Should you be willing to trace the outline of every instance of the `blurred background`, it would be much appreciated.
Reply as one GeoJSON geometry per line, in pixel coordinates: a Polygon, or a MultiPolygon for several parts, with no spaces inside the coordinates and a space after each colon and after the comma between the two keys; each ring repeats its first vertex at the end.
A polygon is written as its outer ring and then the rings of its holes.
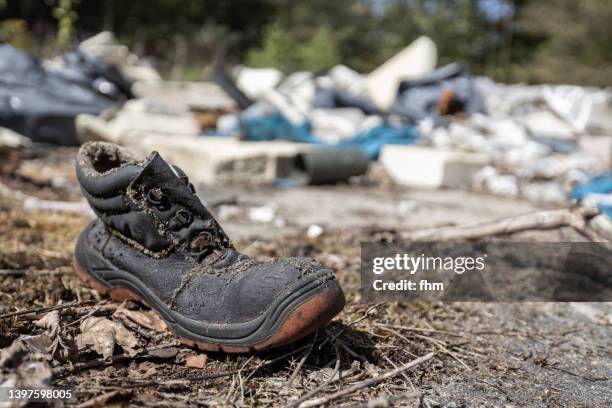
{"type": "Polygon", "coordinates": [[[440,64],[457,61],[466,64],[472,74],[489,76],[501,82],[539,82],[607,86],[612,82],[612,3],[605,0],[553,0],[545,2],[534,0],[343,0],[334,1],[316,0],[307,2],[270,0],[216,1],[160,0],[129,2],[117,0],[1,0],[0,5],[0,42],[9,43],[42,57],[54,55],[103,30],[113,31],[119,41],[138,55],[146,56],[166,79],[205,79],[210,73],[210,67],[219,61],[238,62],[255,67],[276,67],[287,73],[299,70],[319,71],[342,63],[360,72],[369,72],[421,35],[429,35],[438,47],[440,64]]]}

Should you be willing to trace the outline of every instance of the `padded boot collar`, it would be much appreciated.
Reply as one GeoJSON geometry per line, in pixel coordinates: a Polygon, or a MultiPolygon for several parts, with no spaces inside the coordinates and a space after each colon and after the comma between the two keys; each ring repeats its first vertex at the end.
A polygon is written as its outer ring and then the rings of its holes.
{"type": "Polygon", "coordinates": [[[130,182],[142,172],[142,164],[126,150],[114,144],[103,142],[87,142],[78,151],[76,169],[77,177],[82,189],[87,193],[94,196],[102,197],[115,196],[120,189],[124,191],[130,182]]]}

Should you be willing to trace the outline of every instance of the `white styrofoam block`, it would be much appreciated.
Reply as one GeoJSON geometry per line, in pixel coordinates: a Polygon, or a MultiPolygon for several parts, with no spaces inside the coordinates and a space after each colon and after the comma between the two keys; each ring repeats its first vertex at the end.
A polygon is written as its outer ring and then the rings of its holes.
{"type": "Polygon", "coordinates": [[[386,170],[397,183],[411,187],[435,188],[446,187],[465,187],[470,185],[473,177],[478,171],[488,164],[489,160],[487,155],[479,153],[470,153],[448,150],[441,150],[427,147],[411,146],[387,145],[381,150],[380,161],[386,170]]]}

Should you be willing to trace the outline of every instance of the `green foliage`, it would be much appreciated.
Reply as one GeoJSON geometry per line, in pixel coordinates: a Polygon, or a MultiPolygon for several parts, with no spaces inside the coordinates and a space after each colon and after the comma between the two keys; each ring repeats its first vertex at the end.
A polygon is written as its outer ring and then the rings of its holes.
{"type": "Polygon", "coordinates": [[[325,26],[318,29],[309,40],[297,49],[298,55],[304,70],[317,71],[328,69],[340,63],[339,52],[333,32],[325,26]]]}
{"type": "Polygon", "coordinates": [[[456,61],[468,63],[473,72],[483,73],[487,62],[486,56],[493,53],[498,41],[495,31],[486,20],[479,10],[477,0],[459,0],[449,1],[417,0],[409,2],[395,0],[388,3],[383,16],[384,31],[381,35],[381,49],[379,61],[390,57],[402,49],[419,36],[428,35],[433,39],[437,46],[440,65],[456,61]]]}
{"type": "Polygon", "coordinates": [[[513,80],[538,82],[574,83],[578,84],[608,86],[612,83],[612,3],[608,0],[583,0],[578,2],[570,0],[552,0],[547,2],[530,1],[519,10],[517,21],[517,30],[524,35],[523,42],[516,45],[522,49],[522,58],[517,58],[512,68],[513,80]]]}
{"type": "Polygon", "coordinates": [[[37,44],[47,41],[49,33],[55,33],[56,45],[64,49],[77,39],[82,39],[103,30],[112,30],[120,40],[139,54],[150,56],[162,72],[171,72],[176,65],[193,67],[188,77],[198,77],[198,67],[210,67],[219,62],[240,63],[256,66],[274,66],[288,72],[304,69],[318,71],[341,63],[366,74],[421,35],[429,35],[438,46],[439,65],[455,61],[466,63],[473,74],[485,74],[502,81],[559,82],[608,86],[612,83],[612,2],[608,0],[430,0],[288,0],[284,1],[272,0],[157,0],[137,1],[115,0],[0,0],[0,41],[10,42],[24,48],[30,48],[33,34],[37,44]],[[483,3],[515,11],[492,17],[483,11],[483,3]],[[178,58],[177,46],[181,42],[187,51],[183,58],[178,58]]]}
{"type": "Polygon", "coordinates": [[[56,7],[53,8],[52,15],[58,21],[57,44],[60,49],[64,49],[68,48],[73,36],[75,23],[78,18],[77,13],[73,10],[74,4],[79,0],[58,0],[56,7]]]}
{"type": "Polygon", "coordinates": [[[34,39],[32,34],[29,30],[25,21],[20,19],[9,19],[0,22],[0,43],[9,43],[16,47],[24,50],[28,50],[32,48],[34,44],[34,39]]]}
{"type": "Polygon", "coordinates": [[[278,21],[269,25],[265,30],[261,47],[253,49],[246,55],[246,65],[254,67],[276,67],[285,71],[291,71],[298,69],[300,62],[297,53],[298,44],[292,37],[290,33],[278,21]]]}
{"type": "Polygon", "coordinates": [[[315,31],[311,37],[303,42],[299,41],[277,21],[272,24],[267,28],[261,48],[252,49],[246,56],[246,64],[255,67],[276,67],[287,72],[302,70],[318,71],[330,68],[339,63],[340,59],[338,50],[334,36],[331,30],[326,27],[321,27],[315,31]]]}

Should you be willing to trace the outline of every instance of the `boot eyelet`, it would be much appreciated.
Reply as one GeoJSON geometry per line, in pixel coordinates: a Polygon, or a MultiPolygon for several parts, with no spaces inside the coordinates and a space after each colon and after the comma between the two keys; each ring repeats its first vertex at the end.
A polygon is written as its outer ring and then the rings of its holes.
{"type": "Polygon", "coordinates": [[[152,204],[157,206],[162,204],[163,200],[163,195],[160,189],[152,189],[147,192],[146,199],[152,204]]]}
{"type": "Polygon", "coordinates": [[[176,212],[175,219],[179,222],[180,222],[182,226],[185,226],[191,224],[192,220],[192,216],[190,212],[184,209],[181,209],[176,212]]]}
{"type": "Polygon", "coordinates": [[[178,230],[187,226],[192,223],[192,216],[190,212],[184,209],[179,209],[175,214],[173,218],[169,221],[168,228],[174,231],[178,230]]]}
{"type": "Polygon", "coordinates": [[[192,252],[200,252],[204,250],[212,244],[212,235],[208,232],[201,232],[190,242],[189,247],[192,252]]]}
{"type": "Polygon", "coordinates": [[[150,189],[147,194],[147,201],[160,211],[165,211],[171,208],[171,204],[168,197],[160,189],[150,189]]]}

